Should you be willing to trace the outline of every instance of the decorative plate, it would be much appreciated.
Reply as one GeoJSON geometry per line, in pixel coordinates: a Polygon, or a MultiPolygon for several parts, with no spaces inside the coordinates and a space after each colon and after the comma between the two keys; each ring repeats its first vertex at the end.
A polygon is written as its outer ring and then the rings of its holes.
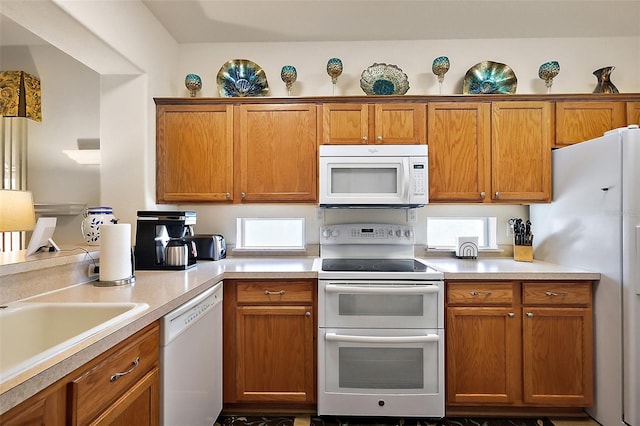
{"type": "Polygon", "coordinates": [[[227,62],[221,67],[217,75],[217,83],[220,96],[225,97],[240,97],[265,96],[269,90],[266,74],[262,68],[252,61],[245,59],[235,59],[227,62]]]}
{"type": "Polygon", "coordinates": [[[360,81],[360,85],[363,91],[368,95],[403,95],[409,90],[409,84],[407,76],[400,68],[395,65],[382,63],[375,63],[362,72],[360,81]]]}
{"type": "Polygon", "coordinates": [[[502,63],[489,61],[485,61],[477,64],[468,70],[465,76],[463,84],[463,94],[512,94],[516,93],[517,81],[515,74],[510,67],[502,63]]]}

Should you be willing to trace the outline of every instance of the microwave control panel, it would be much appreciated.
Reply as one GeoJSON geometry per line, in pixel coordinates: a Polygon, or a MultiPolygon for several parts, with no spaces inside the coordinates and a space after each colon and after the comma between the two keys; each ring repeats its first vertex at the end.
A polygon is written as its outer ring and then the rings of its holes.
{"type": "Polygon", "coordinates": [[[411,161],[411,180],[412,186],[411,190],[412,194],[417,195],[421,195],[426,193],[427,187],[427,167],[425,162],[415,162],[411,161]]]}

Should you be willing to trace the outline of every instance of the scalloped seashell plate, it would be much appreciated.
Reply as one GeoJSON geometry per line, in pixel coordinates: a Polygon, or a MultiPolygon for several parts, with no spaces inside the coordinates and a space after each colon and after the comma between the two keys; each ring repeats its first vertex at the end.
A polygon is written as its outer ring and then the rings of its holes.
{"type": "Polygon", "coordinates": [[[368,95],[404,95],[409,89],[409,84],[407,75],[400,68],[395,65],[382,63],[374,63],[362,72],[360,81],[360,85],[363,91],[368,95]]]}
{"type": "Polygon", "coordinates": [[[253,61],[245,59],[235,59],[227,62],[221,67],[217,75],[217,83],[220,96],[225,97],[243,97],[264,96],[268,93],[269,89],[267,78],[263,69],[253,61]]]}
{"type": "Polygon", "coordinates": [[[517,79],[515,74],[511,68],[506,64],[490,61],[484,61],[475,65],[468,70],[465,76],[463,84],[463,94],[515,94],[517,86],[517,79]]]}

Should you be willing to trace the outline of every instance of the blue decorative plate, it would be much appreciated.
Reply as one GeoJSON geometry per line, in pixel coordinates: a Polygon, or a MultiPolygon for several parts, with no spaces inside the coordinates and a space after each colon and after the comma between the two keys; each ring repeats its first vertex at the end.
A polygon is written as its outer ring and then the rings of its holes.
{"type": "Polygon", "coordinates": [[[368,95],[403,95],[409,90],[409,84],[407,76],[400,68],[395,65],[380,63],[375,63],[362,72],[360,81],[360,85],[363,91],[368,95]]]}
{"type": "Polygon", "coordinates": [[[261,67],[252,61],[244,59],[235,59],[227,62],[221,67],[217,75],[217,83],[220,96],[225,97],[241,97],[264,96],[268,93],[269,89],[265,72],[261,67]]]}
{"type": "Polygon", "coordinates": [[[510,67],[504,64],[490,61],[485,61],[477,64],[468,70],[465,76],[463,84],[463,94],[515,94],[517,85],[517,79],[514,73],[510,67]]]}

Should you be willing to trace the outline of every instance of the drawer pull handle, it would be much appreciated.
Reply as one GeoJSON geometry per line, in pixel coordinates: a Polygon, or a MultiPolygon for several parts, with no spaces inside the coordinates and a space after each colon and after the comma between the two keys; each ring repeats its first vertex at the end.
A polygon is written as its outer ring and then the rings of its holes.
{"type": "Polygon", "coordinates": [[[284,295],[285,293],[285,291],[283,290],[277,291],[273,291],[265,290],[264,293],[266,295],[284,295]]]}
{"type": "Polygon", "coordinates": [[[121,377],[126,375],[130,373],[138,367],[140,361],[140,357],[136,357],[136,358],[132,363],[132,365],[130,369],[124,372],[120,373],[113,374],[110,378],[110,382],[114,382],[120,378],[121,377]]]}
{"type": "Polygon", "coordinates": [[[479,296],[481,295],[489,297],[492,293],[491,291],[481,292],[476,291],[472,291],[471,290],[470,295],[475,296],[479,296]]]}
{"type": "Polygon", "coordinates": [[[555,292],[547,291],[545,294],[548,296],[552,297],[555,296],[567,296],[568,294],[568,292],[555,292]]]}

